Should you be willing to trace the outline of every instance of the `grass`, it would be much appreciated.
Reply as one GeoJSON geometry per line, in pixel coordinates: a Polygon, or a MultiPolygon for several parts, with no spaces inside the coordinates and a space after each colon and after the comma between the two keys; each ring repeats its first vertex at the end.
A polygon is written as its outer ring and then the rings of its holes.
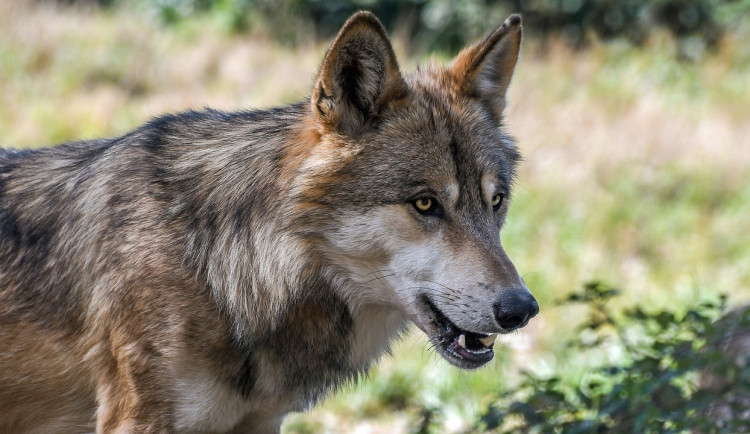
{"type": "MultiPolygon", "coordinates": [[[[658,34],[642,49],[616,43],[574,52],[554,42],[543,50],[527,39],[509,97],[508,124],[525,156],[507,224],[502,235],[504,246],[542,305],[542,314],[524,331],[505,338],[497,361],[474,374],[456,370],[428,349],[423,336],[415,331],[371,372],[370,378],[328,399],[308,413],[288,417],[285,432],[404,432],[418,430],[424,420],[435,417],[447,432],[465,431],[483,403],[515,382],[519,365],[539,373],[565,370],[573,379],[582,377],[586,361],[563,354],[561,343],[573,332],[579,313],[573,308],[556,308],[554,302],[594,278],[606,281],[623,289],[622,305],[638,302],[651,306],[682,306],[726,291],[734,304],[750,299],[750,141],[750,87],[750,54],[741,34],[728,35],[719,52],[695,64],[678,61],[673,40],[658,34]]],[[[230,35],[208,19],[192,19],[168,28],[142,10],[57,9],[45,3],[0,1],[0,145],[31,148],[70,140],[122,134],[160,113],[207,106],[230,109],[276,105],[299,100],[307,95],[326,43],[308,42],[295,48],[278,45],[261,34],[230,35]]],[[[420,58],[404,58],[403,68],[410,71],[420,58]]],[[[397,40],[397,51],[404,53],[407,41],[397,40]]]]}

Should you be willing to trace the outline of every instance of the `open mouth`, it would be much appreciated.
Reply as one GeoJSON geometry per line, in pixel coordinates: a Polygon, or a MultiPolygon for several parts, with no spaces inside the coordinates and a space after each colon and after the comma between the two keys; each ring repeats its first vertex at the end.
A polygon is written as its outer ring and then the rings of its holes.
{"type": "Polygon", "coordinates": [[[476,333],[461,329],[446,317],[426,295],[423,299],[431,314],[433,323],[437,330],[437,334],[432,339],[438,352],[451,363],[459,367],[467,369],[475,369],[489,362],[494,356],[493,347],[497,334],[476,333]]]}

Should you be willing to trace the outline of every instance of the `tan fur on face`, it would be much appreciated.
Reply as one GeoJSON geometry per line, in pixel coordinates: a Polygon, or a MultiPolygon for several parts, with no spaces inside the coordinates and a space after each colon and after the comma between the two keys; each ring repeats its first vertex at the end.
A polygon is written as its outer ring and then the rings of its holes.
{"type": "Polygon", "coordinates": [[[470,240],[452,244],[439,234],[426,234],[416,223],[408,206],[394,205],[382,207],[366,216],[353,214],[338,219],[337,229],[329,234],[330,250],[326,250],[327,255],[336,259],[338,266],[345,268],[353,283],[348,286],[352,292],[345,295],[353,309],[378,306],[393,307],[416,322],[420,328],[426,329],[415,296],[420,293],[431,295],[451,319],[463,328],[477,332],[497,332],[498,327],[494,320],[493,305],[496,295],[494,287],[524,287],[513,265],[502,250],[492,252],[470,240]]]}

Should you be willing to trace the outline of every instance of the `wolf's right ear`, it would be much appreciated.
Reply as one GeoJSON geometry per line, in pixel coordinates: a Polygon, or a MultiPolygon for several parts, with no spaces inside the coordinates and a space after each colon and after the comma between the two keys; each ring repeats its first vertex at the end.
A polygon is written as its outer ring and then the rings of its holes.
{"type": "Polygon", "coordinates": [[[505,22],[479,42],[462,50],[453,61],[449,69],[455,83],[457,83],[459,93],[478,99],[487,107],[496,119],[500,120],[505,106],[507,90],[519,55],[522,31],[520,15],[510,15],[505,22]]]}
{"type": "Polygon", "coordinates": [[[349,18],[324,56],[311,98],[312,109],[322,124],[346,134],[357,135],[370,123],[376,119],[385,105],[392,100],[402,98],[406,93],[406,85],[400,73],[394,51],[383,27],[377,18],[370,12],[357,12],[349,18]]]}

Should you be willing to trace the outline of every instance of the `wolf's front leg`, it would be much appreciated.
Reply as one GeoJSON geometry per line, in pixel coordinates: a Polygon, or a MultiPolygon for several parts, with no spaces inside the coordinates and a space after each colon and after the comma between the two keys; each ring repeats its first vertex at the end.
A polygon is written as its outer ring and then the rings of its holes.
{"type": "Polygon", "coordinates": [[[246,434],[250,433],[267,434],[272,434],[279,433],[280,429],[285,413],[278,413],[271,411],[258,411],[250,414],[230,432],[233,434],[246,434]]]}
{"type": "Polygon", "coordinates": [[[173,431],[172,400],[163,381],[170,377],[160,370],[159,355],[152,347],[145,343],[133,342],[121,344],[114,339],[108,355],[100,359],[97,392],[97,416],[96,433],[164,433],[173,431]]]}

